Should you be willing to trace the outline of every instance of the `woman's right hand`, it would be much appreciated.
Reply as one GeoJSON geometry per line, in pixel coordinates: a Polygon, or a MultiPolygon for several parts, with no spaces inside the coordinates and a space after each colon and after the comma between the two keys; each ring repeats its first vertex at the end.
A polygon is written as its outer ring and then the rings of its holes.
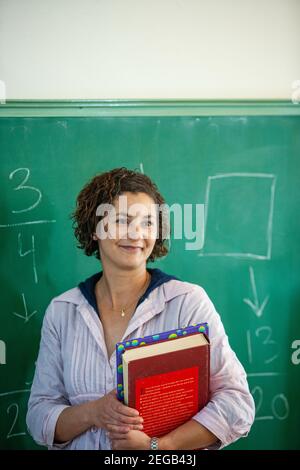
{"type": "Polygon", "coordinates": [[[106,430],[112,432],[126,433],[133,429],[138,430],[143,430],[143,418],[140,416],[138,411],[123,404],[117,399],[116,390],[112,390],[110,393],[92,402],[91,403],[92,420],[95,426],[106,430]]]}

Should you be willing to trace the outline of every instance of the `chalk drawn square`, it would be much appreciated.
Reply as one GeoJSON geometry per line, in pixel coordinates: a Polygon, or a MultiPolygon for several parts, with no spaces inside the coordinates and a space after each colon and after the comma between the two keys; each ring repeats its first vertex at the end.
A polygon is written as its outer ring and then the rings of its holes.
{"type": "Polygon", "coordinates": [[[262,259],[270,259],[272,246],[272,230],[276,177],[272,174],[257,173],[229,173],[218,175],[210,176],[207,181],[205,200],[205,232],[203,249],[198,256],[223,256],[262,259]]]}

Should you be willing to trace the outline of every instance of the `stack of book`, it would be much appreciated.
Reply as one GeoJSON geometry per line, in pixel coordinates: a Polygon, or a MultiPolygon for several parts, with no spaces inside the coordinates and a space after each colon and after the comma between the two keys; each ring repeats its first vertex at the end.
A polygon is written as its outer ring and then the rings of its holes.
{"type": "Polygon", "coordinates": [[[116,344],[117,359],[117,392],[118,398],[130,407],[137,409],[144,420],[144,432],[151,437],[159,437],[168,433],[189,420],[206,405],[209,399],[209,380],[210,348],[207,323],[202,323],[184,328],[162,332],[154,335],[137,338],[116,344]]]}

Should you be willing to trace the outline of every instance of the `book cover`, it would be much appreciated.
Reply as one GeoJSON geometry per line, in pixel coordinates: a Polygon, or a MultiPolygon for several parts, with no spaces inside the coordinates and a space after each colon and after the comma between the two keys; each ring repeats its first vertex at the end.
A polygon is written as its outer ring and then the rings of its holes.
{"type": "Polygon", "coordinates": [[[134,338],[130,340],[122,342],[118,342],[116,345],[116,359],[117,381],[117,396],[119,400],[124,402],[124,394],[123,371],[123,367],[122,356],[125,351],[132,348],[142,347],[148,344],[176,339],[179,338],[198,333],[204,333],[208,339],[209,333],[209,328],[207,322],[203,323],[195,324],[180,328],[157,333],[143,337],[138,338],[134,338]]]}
{"type": "Polygon", "coordinates": [[[138,409],[144,420],[144,432],[150,436],[160,437],[192,418],[209,400],[209,352],[208,329],[207,324],[198,324],[184,329],[168,331],[163,334],[154,335],[155,339],[147,337],[131,340],[136,342],[134,346],[128,344],[118,343],[117,347],[124,346],[120,349],[119,358],[122,362],[119,372],[122,376],[122,391],[121,398],[128,406],[138,409]]]}

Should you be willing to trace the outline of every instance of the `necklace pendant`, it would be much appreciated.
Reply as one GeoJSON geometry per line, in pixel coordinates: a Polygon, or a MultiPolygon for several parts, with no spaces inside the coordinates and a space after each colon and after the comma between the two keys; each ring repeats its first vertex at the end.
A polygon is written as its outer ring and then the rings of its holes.
{"type": "Polygon", "coordinates": [[[122,309],[121,314],[122,318],[123,317],[125,316],[125,312],[124,309],[122,309]]]}

